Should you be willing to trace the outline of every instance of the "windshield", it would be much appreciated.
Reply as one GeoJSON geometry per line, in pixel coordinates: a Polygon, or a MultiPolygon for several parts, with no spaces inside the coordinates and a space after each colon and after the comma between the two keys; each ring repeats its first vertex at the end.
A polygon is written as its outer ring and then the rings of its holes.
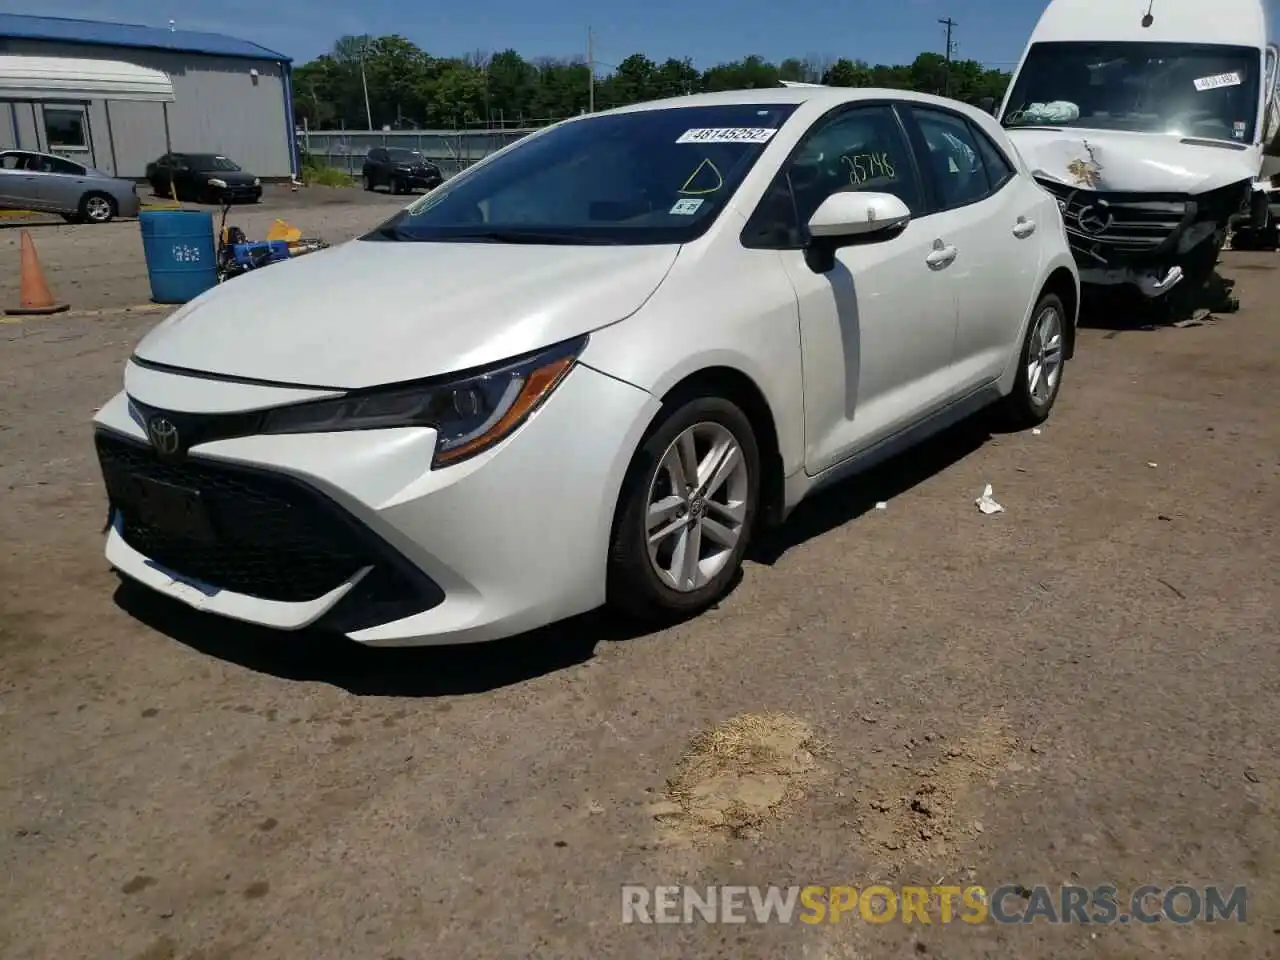
{"type": "Polygon", "coordinates": [[[387,151],[390,162],[399,163],[413,163],[422,162],[423,158],[420,152],[406,149],[390,149],[387,151]]]}
{"type": "Polygon", "coordinates": [[[192,169],[199,171],[217,171],[238,172],[241,168],[226,157],[218,155],[190,155],[189,159],[192,169]]]}
{"type": "Polygon", "coordinates": [[[1245,47],[1175,43],[1057,42],[1033,44],[1015,82],[1002,122],[1008,128],[1032,126],[1074,127],[1152,133],[1252,143],[1258,110],[1261,51],[1245,47]]]}
{"type": "Polygon", "coordinates": [[[685,243],[707,230],[770,139],[796,107],[785,104],[708,106],[657,109],[591,117],[569,122],[520,142],[503,155],[451,181],[404,210],[366,238],[374,240],[646,244],[685,243]]]}

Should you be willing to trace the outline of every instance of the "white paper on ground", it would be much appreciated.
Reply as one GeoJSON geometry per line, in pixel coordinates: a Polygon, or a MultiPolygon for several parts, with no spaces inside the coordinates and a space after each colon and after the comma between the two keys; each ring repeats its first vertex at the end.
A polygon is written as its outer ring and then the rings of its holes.
{"type": "Polygon", "coordinates": [[[990,515],[1004,512],[1004,507],[993,499],[993,488],[991,484],[987,484],[981,496],[975,500],[975,503],[983,514],[990,515]]]}

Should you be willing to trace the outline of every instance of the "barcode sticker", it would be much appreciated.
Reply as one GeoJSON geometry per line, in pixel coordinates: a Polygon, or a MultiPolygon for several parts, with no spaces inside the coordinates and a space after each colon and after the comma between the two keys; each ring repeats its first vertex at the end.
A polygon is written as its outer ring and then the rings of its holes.
{"type": "Polygon", "coordinates": [[[676,143],[745,143],[762,144],[768,142],[777,131],[773,128],[697,128],[687,130],[677,138],[676,143]]]}
{"type": "Polygon", "coordinates": [[[1198,78],[1194,80],[1194,86],[1196,90],[1201,92],[1225,87],[1241,85],[1243,81],[1240,72],[1230,72],[1216,75],[1198,78]]]}

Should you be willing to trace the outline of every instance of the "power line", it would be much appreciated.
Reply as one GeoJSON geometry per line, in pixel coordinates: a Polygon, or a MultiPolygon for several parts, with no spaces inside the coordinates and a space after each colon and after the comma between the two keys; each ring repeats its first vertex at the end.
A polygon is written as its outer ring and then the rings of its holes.
{"type": "Polygon", "coordinates": [[[953,28],[959,25],[952,19],[948,16],[947,18],[938,20],[938,22],[946,27],[945,73],[945,80],[944,95],[949,97],[950,91],[951,67],[953,47],[952,36],[953,28]]]}

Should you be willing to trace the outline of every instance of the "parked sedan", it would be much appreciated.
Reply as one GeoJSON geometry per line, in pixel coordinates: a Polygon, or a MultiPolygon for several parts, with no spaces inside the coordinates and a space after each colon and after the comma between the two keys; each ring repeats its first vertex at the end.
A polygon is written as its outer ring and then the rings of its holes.
{"type": "Polygon", "coordinates": [[[443,177],[437,165],[427,160],[417,151],[399,148],[374,148],[369,151],[362,169],[362,184],[365,190],[372,191],[381,186],[385,186],[393,194],[407,193],[417,189],[433,190],[443,182],[443,177]]]}
{"type": "Polygon", "coordinates": [[[140,205],[134,181],[120,179],[58,156],[19,150],[0,151],[0,209],[58,213],[69,222],[106,223],[119,216],[129,218],[138,216],[140,205]]]}
{"type": "Polygon", "coordinates": [[[214,154],[184,153],[168,153],[146,167],[146,178],[157,195],[200,202],[217,203],[226,199],[243,202],[258,202],[262,197],[262,188],[260,178],[244,170],[225,156],[214,154]]]}
{"type": "Polygon", "coordinates": [[[121,574],[208,613],[290,630],[316,625],[376,646],[499,639],[606,603],[659,622],[700,612],[730,590],[750,541],[817,490],[853,475],[988,405],[1016,428],[1043,423],[1054,406],[1075,340],[1079,282],[1056,201],[1036,184],[998,123],[980,111],[946,99],[900,91],[809,87],[708,94],[589,115],[543,130],[471,168],[360,239],[218,287],[175,312],[140,342],[125,370],[125,387],[96,414],[96,444],[111,508],[106,557],[121,574]]]}

